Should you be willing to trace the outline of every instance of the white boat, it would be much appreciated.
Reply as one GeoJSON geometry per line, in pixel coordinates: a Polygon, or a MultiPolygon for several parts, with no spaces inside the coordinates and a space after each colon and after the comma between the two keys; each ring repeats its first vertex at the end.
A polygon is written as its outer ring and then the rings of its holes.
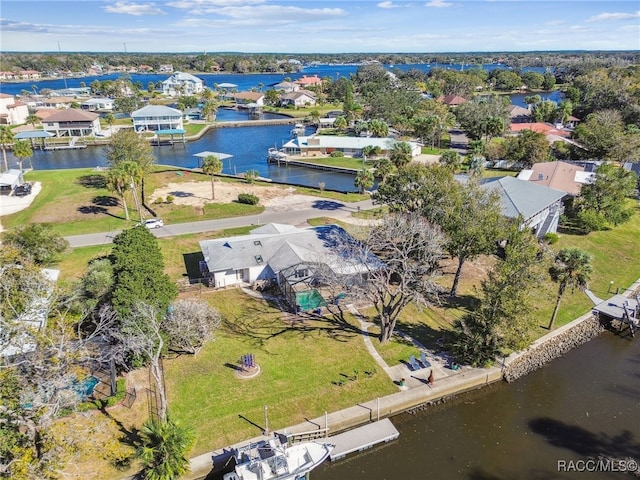
{"type": "Polygon", "coordinates": [[[287,156],[287,155],[284,151],[276,149],[277,148],[269,148],[268,151],[267,159],[271,161],[282,161],[286,160],[287,156]]]}
{"type": "Polygon", "coordinates": [[[291,444],[286,444],[286,437],[277,436],[271,439],[251,444],[233,450],[233,455],[236,462],[235,470],[224,475],[222,480],[304,480],[309,472],[326,460],[333,449],[334,445],[325,441],[317,440],[291,444]]]}
{"type": "Polygon", "coordinates": [[[305,131],[305,126],[302,124],[296,123],[290,133],[291,133],[292,136],[304,135],[305,131]]]}

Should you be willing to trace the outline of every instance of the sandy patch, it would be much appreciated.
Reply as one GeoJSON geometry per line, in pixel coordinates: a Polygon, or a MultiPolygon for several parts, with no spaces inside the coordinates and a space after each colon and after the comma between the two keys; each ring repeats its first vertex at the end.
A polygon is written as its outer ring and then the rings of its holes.
{"type": "Polygon", "coordinates": [[[150,199],[151,203],[160,198],[165,199],[169,195],[174,197],[173,203],[180,205],[203,206],[207,203],[230,203],[237,200],[239,193],[249,193],[258,196],[261,205],[270,206],[298,203],[312,197],[296,194],[293,187],[270,186],[230,183],[217,181],[214,188],[215,192],[215,200],[211,200],[212,190],[210,181],[201,181],[199,182],[191,182],[171,183],[154,191],[150,199]]]}

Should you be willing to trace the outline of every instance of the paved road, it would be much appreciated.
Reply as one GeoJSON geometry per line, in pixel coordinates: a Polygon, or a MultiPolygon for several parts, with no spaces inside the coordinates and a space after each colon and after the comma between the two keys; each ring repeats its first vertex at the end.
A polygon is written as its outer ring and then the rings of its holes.
{"type": "MultiPolygon", "coordinates": [[[[261,225],[271,223],[281,223],[297,225],[305,222],[309,219],[324,216],[355,222],[351,214],[359,209],[365,210],[373,206],[371,199],[354,203],[342,202],[314,197],[310,202],[299,205],[282,205],[271,207],[267,207],[263,213],[256,215],[166,225],[162,228],[151,230],[157,238],[161,238],[192,233],[198,233],[252,225],[261,225]]],[[[65,237],[69,243],[71,247],[82,247],[87,246],[109,244],[120,231],[105,232],[65,237]]]]}
{"type": "Polygon", "coordinates": [[[465,133],[461,130],[457,129],[453,129],[449,131],[450,135],[450,147],[457,152],[462,155],[466,155],[468,147],[469,140],[465,133]]]}

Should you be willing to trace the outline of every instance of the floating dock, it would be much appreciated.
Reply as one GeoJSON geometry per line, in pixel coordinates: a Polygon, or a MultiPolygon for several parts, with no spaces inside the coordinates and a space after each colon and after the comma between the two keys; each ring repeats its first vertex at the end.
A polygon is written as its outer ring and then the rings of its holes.
{"type": "Polygon", "coordinates": [[[376,445],[394,440],[399,437],[399,433],[389,419],[383,419],[328,438],[335,446],[329,457],[331,461],[340,459],[351,453],[363,451],[376,445]]]}

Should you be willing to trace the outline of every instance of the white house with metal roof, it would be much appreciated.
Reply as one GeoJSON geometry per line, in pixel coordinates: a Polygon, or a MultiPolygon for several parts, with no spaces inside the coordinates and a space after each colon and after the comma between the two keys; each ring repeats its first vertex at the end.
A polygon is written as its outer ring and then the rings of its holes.
{"type": "Polygon", "coordinates": [[[563,209],[562,199],[566,196],[566,192],[546,187],[535,183],[509,176],[481,179],[480,185],[499,194],[502,213],[505,217],[515,219],[522,217],[523,221],[522,228],[529,228],[533,230],[537,237],[541,238],[548,233],[555,233],[559,223],[559,219],[563,209]]]}
{"type": "MultiPolygon", "coordinates": [[[[372,255],[366,263],[345,259],[344,251],[339,247],[347,241],[354,241],[344,229],[335,225],[324,225],[315,227],[299,228],[289,225],[272,223],[252,230],[248,235],[201,241],[200,246],[204,259],[200,266],[203,277],[208,279],[210,286],[218,288],[240,285],[252,285],[262,282],[272,282],[278,285],[292,308],[302,303],[301,298],[308,298],[310,292],[322,283],[322,277],[328,274],[332,276],[340,275],[361,274],[381,266],[380,261],[372,255]]],[[[316,298],[321,295],[315,291],[316,298]]]]}
{"type": "Polygon", "coordinates": [[[163,94],[173,97],[175,96],[190,95],[195,95],[203,92],[204,88],[204,82],[199,78],[187,73],[177,72],[162,83],[163,94]]]}
{"type": "Polygon", "coordinates": [[[148,105],[131,113],[133,121],[134,129],[137,132],[165,130],[184,130],[183,119],[183,115],[180,110],[161,105],[148,105]]]}
{"type": "MultiPolygon", "coordinates": [[[[292,155],[313,156],[326,156],[335,151],[340,151],[346,156],[352,156],[357,157],[362,155],[362,149],[368,146],[380,147],[382,155],[388,154],[397,140],[389,137],[384,138],[370,137],[357,137],[326,135],[314,135],[309,136],[299,136],[292,139],[283,146],[285,153],[292,155]]],[[[411,148],[412,158],[421,154],[421,145],[415,142],[407,142],[411,148]]]]}
{"type": "Polygon", "coordinates": [[[110,98],[91,98],[86,100],[81,103],[81,107],[83,110],[96,111],[102,111],[106,110],[110,111],[114,109],[115,100],[110,98]]]}

